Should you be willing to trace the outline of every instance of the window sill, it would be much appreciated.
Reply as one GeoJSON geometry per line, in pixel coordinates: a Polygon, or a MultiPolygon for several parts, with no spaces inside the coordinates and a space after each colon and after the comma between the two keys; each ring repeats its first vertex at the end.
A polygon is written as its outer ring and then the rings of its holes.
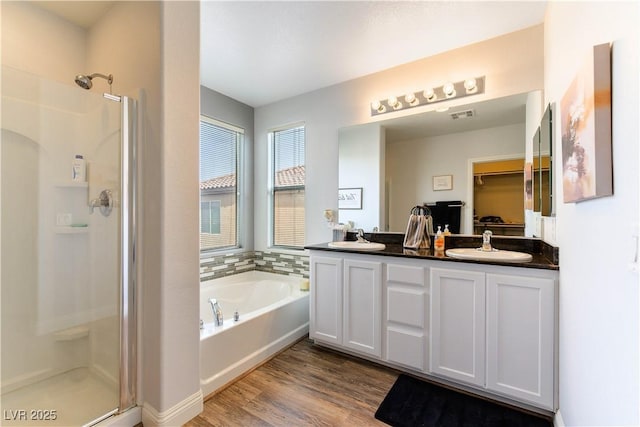
{"type": "Polygon", "coordinates": [[[299,255],[308,256],[309,254],[308,250],[307,250],[303,248],[298,249],[279,247],[275,246],[277,247],[269,247],[266,249],[261,252],[263,252],[278,253],[290,255],[299,255]]]}

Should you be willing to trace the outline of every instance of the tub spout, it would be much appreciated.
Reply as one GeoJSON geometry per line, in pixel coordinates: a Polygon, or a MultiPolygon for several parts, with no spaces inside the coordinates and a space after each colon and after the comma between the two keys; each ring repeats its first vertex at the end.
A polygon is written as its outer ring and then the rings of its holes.
{"type": "Polygon", "coordinates": [[[216,299],[210,298],[209,298],[208,302],[210,303],[212,308],[214,320],[216,326],[220,326],[223,325],[223,314],[220,306],[216,299]]]}

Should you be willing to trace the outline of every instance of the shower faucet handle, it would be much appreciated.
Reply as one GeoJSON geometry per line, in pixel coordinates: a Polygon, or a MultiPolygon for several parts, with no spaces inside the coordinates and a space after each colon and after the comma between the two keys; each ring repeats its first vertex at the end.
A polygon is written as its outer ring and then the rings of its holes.
{"type": "Polygon", "coordinates": [[[95,207],[99,207],[101,212],[104,217],[109,216],[113,208],[114,203],[113,198],[113,192],[108,189],[104,189],[100,194],[98,198],[91,200],[89,205],[90,209],[90,213],[93,213],[95,207]]]}

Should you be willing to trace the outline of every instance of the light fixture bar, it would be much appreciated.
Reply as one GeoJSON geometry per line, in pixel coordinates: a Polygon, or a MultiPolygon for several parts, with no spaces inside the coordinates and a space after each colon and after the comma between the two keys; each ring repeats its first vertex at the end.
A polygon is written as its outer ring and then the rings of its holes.
{"type": "Polygon", "coordinates": [[[438,87],[432,88],[427,88],[411,93],[394,96],[374,101],[370,104],[371,116],[422,106],[484,93],[485,85],[485,76],[468,79],[454,83],[450,82],[438,87]],[[394,105],[390,104],[390,100],[396,102],[394,105]]]}

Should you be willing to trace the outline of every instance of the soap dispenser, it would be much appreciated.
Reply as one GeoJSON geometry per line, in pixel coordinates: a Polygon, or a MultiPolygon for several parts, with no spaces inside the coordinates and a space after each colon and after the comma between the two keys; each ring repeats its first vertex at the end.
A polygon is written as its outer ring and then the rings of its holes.
{"type": "Polygon", "coordinates": [[[435,252],[443,252],[445,248],[444,235],[441,229],[441,226],[438,226],[436,234],[434,241],[434,248],[435,252]]]}
{"type": "Polygon", "coordinates": [[[445,228],[443,232],[444,236],[450,236],[452,234],[449,229],[448,224],[445,224],[445,228]]]}

